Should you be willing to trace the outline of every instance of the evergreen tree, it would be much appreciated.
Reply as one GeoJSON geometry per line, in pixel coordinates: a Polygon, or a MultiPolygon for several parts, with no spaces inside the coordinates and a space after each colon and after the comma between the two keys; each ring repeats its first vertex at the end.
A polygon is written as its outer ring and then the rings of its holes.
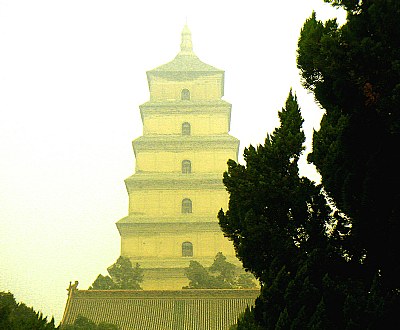
{"type": "Polygon", "coordinates": [[[243,266],[251,271],[263,282],[270,281],[285,264],[290,270],[292,263],[298,256],[298,249],[292,238],[297,237],[301,240],[296,223],[307,212],[306,191],[313,188],[308,180],[299,178],[297,162],[303,149],[303,144],[305,137],[301,128],[302,120],[296,98],[290,93],[284,108],[279,114],[282,125],[266,138],[264,145],[246,148],[244,152],[246,167],[233,161],[228,161],[228,170],[224,175],[224,183],[230,195],[229,210],[225,213],[221,210],[218,216],[221,227],[224,232],[233,242],[239,259],[243,262],[243,266]],[[265,269],[265,265],[273,265],[275,269],[270,272],[265,269]]]}
{"type": "Polygon", "coordinates": [[[325,224],[334,220],[320,187],[309,180],[298,175],[298,161],[302,151],[305,138],[302,128],[302,119],[296,96],[290,91],[285,106],[279,114],[281,126],[265,139],[265,144],[256,148],[250,146],[244,153],[246,166],[240,165],[232,161],[228,161],[228,172],[224,174],[224,182],[230,195],[229,210],[225,213],[221,210],[219,214],[220,224],[225,234],[233,241],[238,257],[243,261],[243,265],[255,274],[262,284],[261,296],[257,299],[254,311],[255,320],[264,328],[288,327],[301,310],[303,301],[312,306],[306,311],[309,318],[320,299],[312,299],[310,287],[314,288],[319,283],[311,284],[308,277],[316,277],[316,272],[329,269],[330,265],[324,260],[318,260],[318,252],[329,248],[328,239],[325,233],[325,224]],[[294,281],[297,281],[296,291],[290,294],[287,287],[294,288],[294,281]],[[303,286],[304,281],[309,284],[303,286]]]}
{"type": "Polygon", "coordinates": [[[239,317],[236,324],[231,327],[230,330],[244,330],[248,329],[255,330],[261,330],[260,326],[257,323],[254,318],[254,313],[252,308],[248,306],[247,306],[245,310],[239,317]]]}
{"type": "Polygon", "coordinates": [[[325,0],[348,11],[347,22],[340,28],[334,19],[324,23],[316,19],[315,12],[304,24],[299,41],[298,66],[301,71],[304,86],[314,93],[316,100],[325,110],[320,130],[314,133],[313,150],[308,159],[316,166],[322,177],[322,187],[298,176],[297,163],[302,147],[301,117],[295,98],[290,94],[285,108],[280,114],[281,126],[268,136],[263,146],[251,147],[245,150],[246,167],[229,160],[224,182],[230,195],[229,211],[219,213],[220,225],[224,232],[233,242],[237,253],[246,268],[253,272],[262,284],[261,294],[247,320],[253,319],[261,328],[364,329],[399,328],[400,303],[398,278],[400,273],[400,256],[397,238],[400,233],[400,195],[397,188],[400,183],[400,173],[397,169],[395,149],[400,145],[400,27],[400,2],[393,0],[325,0]]]}
{"type": "MultiPolygon", "coordinates": [[[[398,324],[397,315],[400,311],[399,283],[400,267],[400,253],[397,239],[400,233],[400,196],[398,189],[400,182],[400,174],[398,170],[396,150],[400,144],[400,48],[400,2],[395,0],[332,0],[325,1],[347,9],[347,23],[339,28],[334,20],[323,23],[317,20],[315,14],[304,24],[299,41],[298,63],[305,86],[314,93],[316,99],[325,110],[320,130],[314,133],[313,151],[308,157],[321,174],[324,187],[339,209],[347,215],[349,233],[343,236],[342,247],[351,263],[362,265],[363,288],[364,294],[352,292],[346,302],[347,315],[352,325],[363,324],[384,327],[384,324],[398,324]],[[371,304],[371,298],[375,301],[374,306],[381,306],[373,311],[368,308],[367,322],[350,317],[350,313],[359,309],[360,302],[371,304]],[[378,291],[367,291],[373,282],[378,291]]],[[[348,274],[352,279],[359,275],[353,272],[348,274]]]]}
{"type": "Polygon", "coordinates": [[[54,324],[54,317],[49,322],[46,317],[43,317],[42,313],[35,312],[33,308],[28,307],[23,303],[16,303],[14,296],[10,293],[0,292],[0,329],[5,330],[52,330],[57,329],[54,324]]]}
{"type": "Polygon", "coordinates": [[[323,299],[321,299],[313,315],[312,315],[311,319],[307,328],[310,329],[314,330],[327,329],[331,329],[328,325],[328,323],[326,309],[323,299]]]}
{"type": "Polygon", "coordinates": [[[215,276],[211,275],[205,267],[198,262],[191,260],[188,268],[185,269],[185,274],[189,280],[189,286],[183,288],[198,289],[226,289],[231,287],[227,284],[221,279],[215,276]]]}
{"type": "Polygon", "coordinates": [[[137,290],[141,289],[140,284],[143,280],[143,272],[140,268],[140,266],[137,262],[134,268],[131,262],[128,258],[120,256],[114,264],[107,268],[107,270],[110,276],[119,289],[132,289],[137,290]]]}
{"type": "Polygon", "coordinates": [[[398,189],[400,182],[400,172],[398,171],[396,150],[400,144],[400,36],[400,2],[396,0],[329,0],[333,5],[344,7],[348,12],[346,24],[339,28],[334,19],[324,23],[316,19],[315,13],[305,23],[299,40],[298,63],[305,86],[314,93],[316,99],[325,110],[320,130],[314,133],[313,150],[308,159],[316,166],[322,177],[323,185],[338,207],[342,211],[351,219],[351,234],[344,243],[350,257],[357,262],[362,260],[366,274],[371,280],[378,272],[388,290],[398,290],[399,286],[398,280],[400,273],[400,256],[397,238],[400,233],[400,196],[398,189]]]}
{"type": "Polygon", "coordinates": [[[329,219],[329,210],[324,201],[320,188],[307,179],[298,177],[298,160],[304,148],[303,144],[305,137],[301,127],[303,122],[296,97],[290,92],[285,106],[279,114],[282,125],[266,138],[265,144],[245,149],[244,155],[246,166],[238,164],[231,160],[228,163],[228,170],[224,175],[224,183],[230,195],[229,210],[225,213],[221,210],[218,215],[221,226],[224,232],[233,242],[238,256],[243,262],[244,267],[250,270],[263,282],[271,282],[284,266],[289,273],[295,268],[301,254],[300,246],[308,250],[320,240],[324,240],[324,224],[319,218],[329,219]],[[311,231],[314,235],[310,236],[311,231]]]}
{"type": "Polygon", "coordinates": [[[220,252],[219,251],[215,257],[215,258],[213,263],[208,270],[222,283],[228,287],[234,287],[236,284],[236,277],[237,267],[233,264],[226,261],[226,257],[220,252]]]}
{"type": "Polygon", "coordinates": [[[290,328],[290,321],[288,312],[286,308],[280,314],[277,322],[275,328],[277,330],[286,330],[290,328]]]}
{"type": "Polygon", "coordinates": [[[295,96],[290,92],[285,106],[280,113],[281,125],[266,140],[264,145],[245,150],[246,167],[232,161],[228,162],[228,171],[224,176],[224,182],[230,194],[229,209],[226,213],[220,211],[219,216],[220,224],[225,233],[233,242],[238,255],[246,267],[252,271],[260,281],[262,286],[260,297],[255,301],[254,318],[258,325],[266,329],[308,327],[316,328],[320,325],[331,328],[346,328],[353,324],[353,328],[368,328],[368,321],[377,320],[378,312],[367,312],[367,304],[370,286],[363,273],[364,265],[349,258],[344,242],[349,235],[348,218],[333,209],[330,201],[321,186],[299,176],[297,162],[303,149],[302,117],[295,96]]]}
{"type": "Polygon", "coordinates": [[[257,287],[253,280],[254,278],[250,273],[242,273],[240,269],[233,264],[227,261],[225,256],[220,252],[218,252],[214,259],[213,264],[208,268],[205,267],[198,262],[191,260],[188,268],[185,269],[185,274],[189,281],[189,285],[182,288],[187,289],[227,289],[239,288],[248,289],[257,287]]]}
{"type": "Polygon", "coordinates": [[[116,283],[112,280],[110,276],[104,276],[101,274],[99,274],[95,281],[93,283],[89,288],[89,290],[114,290],[118,289],[118,287],[116,283]]]}
{"type": "Polygon", "coordinates": [[[99,274],[97,278],[89,288],[89,290],[110,290],[121,289],[138,290],[142,289],[140,284],[143,280],[143,271],[138,263],[133,267],[130,259],[122,256],[120,256],[114,264],[107,268],[109,275],[105,276],[99,274]]]}

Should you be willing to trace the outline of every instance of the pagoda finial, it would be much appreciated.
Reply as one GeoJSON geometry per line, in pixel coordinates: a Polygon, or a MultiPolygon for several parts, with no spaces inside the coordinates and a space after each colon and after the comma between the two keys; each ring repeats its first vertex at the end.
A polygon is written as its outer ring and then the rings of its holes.
{"type": "Polygon", "coordinates": [[[192,42],[191,33],[188,27],[187,23],[186,23],[182,31],[181,36],[181,48],[180,55],[191,55],[195,54],[193,52],[192,42]]]}

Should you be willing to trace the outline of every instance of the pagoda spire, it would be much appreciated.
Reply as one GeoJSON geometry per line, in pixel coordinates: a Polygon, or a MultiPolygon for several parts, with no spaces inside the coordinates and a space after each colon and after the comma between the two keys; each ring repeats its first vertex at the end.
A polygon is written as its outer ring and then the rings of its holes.
{"type": "Polygon", "coordinates": [[[182,31],[181,36],[181,50],[179,54],[180,55],[194,55],[192,44],[192,41],[191,32],[188,27],[186,23],[182,31]]]}

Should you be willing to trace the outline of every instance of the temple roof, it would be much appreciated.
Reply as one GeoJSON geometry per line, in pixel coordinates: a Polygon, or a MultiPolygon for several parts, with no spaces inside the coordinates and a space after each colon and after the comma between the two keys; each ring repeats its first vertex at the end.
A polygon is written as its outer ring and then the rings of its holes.
{"type": "Polygon", "coordinates": [[[111,323],[119,326],[121,330],[131,330],[138,329],[155,330],[190,329],[224,330],[235,324],[238,316],[249,305],[253,305],[255,298],[259,295],[259,290],[194,290],[160,291],[109,290],[80,290],[74,289],[69,291],[69,295],[62,323],[63,325],[72,324],[79,314],[97,323],[104,322],[111,323]]]}
{"type": "Polygon", "coordinates": [[[192,45],[191,32],[186,24],[182,32],[181,50],[173,60],[154,69],[147,72],[147,75],[152,74],[174,72],[184,72],[223,73],[224,71],[216,68],[201,61],[193,51],[192,45]]]}

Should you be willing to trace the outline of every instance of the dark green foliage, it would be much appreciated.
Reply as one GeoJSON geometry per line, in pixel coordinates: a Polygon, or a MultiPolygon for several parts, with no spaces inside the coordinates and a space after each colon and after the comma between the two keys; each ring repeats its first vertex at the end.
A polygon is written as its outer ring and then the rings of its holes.
{"type": "Polygon", "coordinates": [[[326,309],[323,299],[323,297],[317,306],[317,307],[313,315],[312,316],[307,328],[314,330],[327,329],[331,328],[327,325],[329,324],[327,316],[326,309]]]}
{"type": "MultiPolygon", "coordinates": [[[[325,224],[334,220],[319,186],[304,178],[300,178],[298,172],[298,161],[302,151],[305,138],[302,128],[302,119],[296,97],[290,92],[284,108],[279,114],[282,125],[266,138],[264,145],[254,148],[250,146],[245,152],[246,167],[232,161],[228,161],[228,172],[224,174],[224,182],[230,195],[229,210],[225,213],[221,210],[219,214],[220,224],[226,236],[232,240],[238,255],[246,268],[253,272],[263,285],[261,295],[256,301],[254,316],[259,325],[266,328],[290,328],[291,323],[303,324],[313,315],[321,298],[318,293],[314,279],[318,277],[318,272],[327,271],[330,266],[319,251],[329,249],[328,239],[325,233],[325,224]],[[303,307],[304,303],[308,306],[307,311],[303,307]]],[[[345,261],[337,258],[338,266],[345,261]]]]}
{"type": "Polygon", "coordinates": [[[233,264],[226,261],[226,257],[220,252],[218,252],[212,265],[208,269],[196,261],[190,261],[189,267],[185,269],[185,274],[189,280],[189,286],[183,288],[198,289],[221,289],[244,288],[255,288],[256,286],[253,280],[253,275],[246,273],[240,273],[238,268],[233,264]]]}
{"type": "Polygon", "coordinates": [[[93,289],[96,290],[114,290],[118,289],[118,287],[116,283],[112,280],[110,276],[104,276],[101,274],[99,274],[95,281],[93,283],[91,287],[89,287],[89,290],[93,289]]]}
{"type": "Polygon", "coordinates": [[[247,166],[240,165],[231,160],[228,163],[228,171],[224,175],[224,182],[230,195],[229,210],[224,214],[221,209],[218,216],[221,226],[224,232],[233,242],[239,258],[243,261],[244,267],[252,271],[261,281],[265,282],[275,277],[283,265],[292,264],[291,260],[296,260],[299,252],[294,236],[299,243],[307,244],[307,222],[303,221],[312,204],[308,205],[307,199],[310,193],[319,194],[319,190],[315,188],[309,180],[303,178],[299,178],[297,162],[303,149],[304,135],[301,129],[302,120],[296,98],[290,93],[285,107],[279,114],[282,125],[266,138],[265,144],[245,149],[244,155],[247,166]],[[265,265],[270,265],[271,269],[265,269],[265,265]]]}
{"type": "Polygon", "coordinates": [[[230,330],[261,330],[261,328],[256,322],[254,318],[254,313],[251,307],[246,307],[245,311],[240,315],[237,321],[237,324],[231,327],[230,330]]]}
{"type": "Polygon", "coordinates": [[[128,258],[120,256],[114,264],[107,268],[109,275],[105,276],[99,274],[97,278],[89,288],[89,290],[114,290],[118,289],[141,290],[140,284],[143,280],[143,271],[137,262],[135,267],[133,267],[131,262],[128,258]]]}
{"type": "Polygon", "coordinates": [[[196,261],[190,261],[189,267],[185,270],[185,274],[189,280],[189,286],[183,288],[200,289],[219,289],[223,288],[226,289],[230,286],[222,280],[212,275],[208,272],[206,268],[196,261]]]}
{"type": "Polygon", "coordinates": [[[396,0],[379,0],[347,1],[331,0],[330,2],[348,9],[348,22],[339,28],[334,21],[322,22],[317,20],[314,14],[304,25],[299,41],[298,62],[305,86],[314,92],[316,99],[326,111],[319,131],[314,133],[313,152],[309,156],[309,160],[315,165],[322,176],[323,185],[336,204],[351,220],[351,234],[344,244],[350,257],[357,262],[362,260],[366,274],[371,279],[379,272],[386,288],[393,291],[399,288],[398,279],[400,275],[400,255],[397,242],[400,232],[400,195],[399,191],[400,177],[397,161],[397,150],[400,144],[400,2],[396,0]]]}
{"type": "Polygon", "coordinates": [[[250,273],[241,273],[243,274],[239,274],[236,278],[236,287],[242,289],[253,289],[257,286],[256,285],[254,281],[254,276],[250,273]]]}
{"type": "Polygon", "coordinates": [[[232,161],[228,161],[228,172],[224,174],[224,182],[230,194],[229,209],[225,214],[220,210],[219,217],[220,225],[225,233],[233,242],[239,257],[243,262],[244,267],[250,270],[262,281],[268,281],[269,272],[265,270],[265,265],[273,265],[276,273],[290,260],[295,259],[299,250],[292,238],[297,236],[299,240],[304,240],[305,236],[297,230],[299,221],[307,211],[308,207],[306,201],[307,191],[315,189],[308,180],[299,178],[297,162],[303,149],[304,134],[301,130],[302,121],[295,97],[290,94],[286,103],[286,107],[279,114],[282,124],[271,136],[267,136],[265,144],[245,149],[244,156],[247,166],[243,166],[232,161]]]}
{"type": "Polygon", "coordinates": [[[61,328],[64,330],[118,330],[119,328],[118,326],[108,323],[102,322],[98,324],[95,323],[87,318],[80,315],[79,314],[73,325],[66,325],[61,328]]]}
{"type": "MultiPolygon", "coordinates": [[[[262,284],[261,293],[250,316],[246,316],[246,320],[254,319],[258,326],[265,329],[372,329],[398,321],[393,319],[393,313],[399,306],[398,297],[384,290],[382,276],[375,276],[375,283],[366,271],[367,265],[351,255],[351,245],[352,223],[350,218],[332,208],[333,202],[326,195],[322,187],[303,177],[299,177],[297,163],[303,148],[302,120],[295,96],[290,93],[285,108],[280,112],[281,125],[266,140],[264,145],[256,148],[250,147],[245,150],[246,167],[229,160],[228,171],[224,176],[224,182],[230,195],[229,210],[225,213],[220,211],[219,216],[220,224],[226,236],[233,241],[238,256],[243,262],[244,266],[253,272],[262,284]]],[[[338,119],[336,122],[346,125],[346,120],[338,119]]],[[[251,322],[248,328],[252,329],[251,322]]],[[[334,131],[329,133],[335,135],[334,131]]]]}
{"type": "Polygon", "coordinates": [[[226,261],[226,257],[220,252],[219,251],[215,257],[215,258],[213,263],[209,269],[209,272],[214,275],[214,277],[224,284],[229,287],[234,287],[236,283],[236,277],[237,267],[233,264],[226,261]]]}
{"type": "Polygon", "coordinates": [[[290,321],[287,309],[285,308],[280,314],[277,322],[275,326],[275,329],[278,330],[285,330],[290,328],[291,321],[290,321]]]}
{"type": "Polygon", "coordinates": [[[132,289],[136,290],[141,289],[140,284],[143,280],[143,272],[140,268],[139,264],[137,262],[134,269],[129,259],[124,257],[120,256],[116,262],[111,266],[107,268],[112,280],[116,283],[117,287],[121,289],[132,289]]]}
{"type": "Polygon", "coordinates": [[[0,329],[5,330],[48,330],[57,329],[54,324],[54,319],[52,318],[49,322],[41,313],[33,311],[33,308],[28,307],[23,303],[16,303],[14,296],[10,293],[0,292],[0,329]]]}

